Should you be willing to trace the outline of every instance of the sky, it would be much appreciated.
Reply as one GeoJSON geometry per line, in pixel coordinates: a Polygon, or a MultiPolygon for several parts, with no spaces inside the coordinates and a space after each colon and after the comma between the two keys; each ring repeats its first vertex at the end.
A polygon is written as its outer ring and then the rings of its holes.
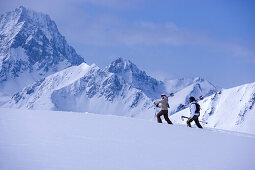
{"type": "Polygon", "coordinates": [[[43,0],[0,0],[0,14],[14,9],[22,5],[31,9],[48,14],[56,23],[61,34],[64,35],[70,45],[74,47],[78,54],[82,56],[88,64],[94,63],[103,68],[118,57],[128,59],[137,65],[140,69],[144,70],[150,75],[161,80],[201,76],[219,87],[228,88],[248,83],[255,82],[255,1],[251,0],[128,0],[43,0]]]}

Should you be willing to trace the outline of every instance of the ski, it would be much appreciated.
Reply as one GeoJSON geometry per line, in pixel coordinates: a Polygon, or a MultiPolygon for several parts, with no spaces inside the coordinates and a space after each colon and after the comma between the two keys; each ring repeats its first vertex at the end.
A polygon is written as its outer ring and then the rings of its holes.
{"type": "MultiPolygon", "coordinates": [[[[195,100],[197,102],[204,99],[206,96],[200,96],[199,98],[195,100]]],[[[189,106],[189,104],[183,105],[184,104],[180,104],[178,108],[182,108],[181,109],[185,107],[189,106]]]]}
{"type": "MultiPolygon", "coordinates": [[[[185,116],[181,116],[182,121],[184,121],[184,119],[189,119],[189,117],[185,116]]],[[[205,124],[208,124],[208,122],[202,121],[198,121],[205,124]]]]}

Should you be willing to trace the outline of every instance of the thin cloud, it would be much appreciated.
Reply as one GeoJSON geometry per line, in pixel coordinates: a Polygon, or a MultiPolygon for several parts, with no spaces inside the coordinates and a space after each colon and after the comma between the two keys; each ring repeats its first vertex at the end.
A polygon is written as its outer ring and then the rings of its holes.
{"type": "MultiPolygon", "coordinates": [[[[114,46],[118,45],[127,46],[135,46],[139,45],[148,46],[158,45],[162,44],[172,46],[180,46],[189,45],[206,46],[218,51],[226,52],[234,56],[243,57],[250,60],[254,61],[255,51],[251,48],[242,45],[236,44],[229,42],[222,42],[211,37],[204,33],[191,31],[184,29],[179,27],[173,23],[166,23],[162,24],[149,22],[139,21],[131,22],[122,20],[116,17],[103,15],[78,22],[76,28],[81,28],[74,33],[75,34],[71,33],[74,39],[71,41],[77,41],[82,44],[86,45],[103,46],[114,46]]],[[[72,28],[65,27],[65,31],[66,32],[72,28]]]]}
{"type": "Polygon", "coordinates": [[[249,47],[238,44],[234,44],[230,42],[223,42],[216,40],[205,33],[191,31],[184,28],[180,28],[176,24],[171,22],[163,23],[159,23],[144,21],[127,21],[112,14],[98,13],[96,15],[92,15],[82,9],[80,6],[87,5],[89,4],[106,8],[119,9],[131,9],[146,2],[142,0],[137,1],[133,0],[128,1],[124,0],[69,0],[41,1],[37,0],[33,1],[27,0],[11,0],[7,1],[1,1],[0,8],[0,12],[4,12],[8,10],[12,10],[20,5],[23,5],[35,10],[49,14],[56,22],[61,32],[66,36],[67,40],[85,45],[102,46],[135,46],[139,45],[146,46],[153,46],[162,44],[172,46],[180,46],[189,45],[206,46],[219,51],[226,52],[234,56],[243,57],[255,63],[255,53],[254,48],[249,47]]]}

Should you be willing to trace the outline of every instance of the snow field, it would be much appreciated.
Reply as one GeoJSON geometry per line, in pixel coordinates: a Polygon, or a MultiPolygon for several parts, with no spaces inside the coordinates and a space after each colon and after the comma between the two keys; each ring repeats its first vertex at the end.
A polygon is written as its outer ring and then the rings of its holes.
{"type": "Polygon", "coordinates": [[[6,109],[0,107],[0,169],[17,170],[31,170],[35,169],[40,170],[69,170],[74,169],[103,170],[117,170],[121,169],[132,170],[142,170],[140,169],[153,170],[157,169],[164,170],[174,169],[177,170],[193,170],[197,169],[210,170],[220,169],[223,170],[231,169],[232,170],[239,169],[251,170],[255,168],[254,158],[255,154],[255,137],[251,135],[239,135],[226,131],[214,131],[207,129],[188,128],[182,125],[178,125],[159,124],[154,122],[124,117],[83,113],[30,110],[6,109]]]}

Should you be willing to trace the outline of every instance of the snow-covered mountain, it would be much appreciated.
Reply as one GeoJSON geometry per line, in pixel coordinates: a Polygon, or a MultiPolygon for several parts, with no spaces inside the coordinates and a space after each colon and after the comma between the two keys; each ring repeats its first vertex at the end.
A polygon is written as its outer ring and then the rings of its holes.
{"type": "MultiPolygon", "coordinates": [[[[164,82],[166,87],[167,91],[175,93],[180,91],[183,90],[183,89],[193,85],[198,86],[200,84],[201,87],[200,88],[201,90],[200,91],[206,90],[207,87],[207,90],[212,90],[211,94],[212,92],[213,94],[213,90],[211,89],[216,89],[216,87],[212,84],[206,80],[200,77],[196,77],[194,78],[183,78],[171,80],[167,80],[164,82]]],[[[193,94],[191,95],[197,95],[195,91],[191,93],[193,94]]]]}
{"type": "MultiPolygon", "coordinates": [[[[54,21],[52,21],[48,15],[36,12],[22,6],[12,11],[8,12],[0,16],[0,90],[0,105],[3,105],[13,95],[12,100],[8,102],[5,106],[19,108],[59,110],[78,111],[87,111],[105,114],[115,114],[120,115],[135,116],[139,115],[144,118],[153,117],[154,110],[152,101],[158,98],[161,93],[177,92],[173,101],[183,102],[191,95],[199,96],[209,94],[216,91],[215,87],[206,81],[200,78],[179,80],[177,85],[174,81],[163,82],[155,79],[139,69],[136,65],[125,59],[119,58],[103,69],[93,65],[89,66],[85,64],[83,58],[76,54],[75,50],[68,45],[64,37],[60,34],[54,21]]],[[[174,102],[171,112],[176,112],[179,103],[174,102]]]]}
{"type": "Polygon", "coordinates": [[[195,96],[193,97],[198,98],[201,96],[209,96],[212,94],[216,93],[218,90],[219,89],[206,80],[202,78],[198,77],[194,78],[184,78],[173,80],[166,81],[165,84],[166,87],[168,92],[173,92],[176,94],[171,98],[169,99],[169,103],[171,107],[170,109],[170,113],[174,113],[178,111],[179,111],[179,105],[182,104],[187,104],[189,100],[188,100],[190,96],[195,96]]]}
{"type": "MultiPolygon", "coordinates": [[[[101,69],[94,64],[90,66],[84,63],[78,66],[74,66],[61,71],[47,77],[25,88],[20,92],[14,95],[9,103],[5,106],[18,108],[39,109],[54,110],[77,111],[83,111],[81,112],[89,111],[101,114],[111,114],[131,116],[137,115],[150,110],[153,112],[152,103],[152,99],[147,96],[143,91],[133,87],[131,82],[126,82],[126,77],[118,76],[117,74],[107,71],[110,66],[120,60],[121,60],[123,64],[131,63],[129,60],[118,59],[105,69],[101,69]]],[[[150,117],[153,115],[149,114],[146,117],[150,117]]],[[[147,78],[148,79],[155,80],[152,78],[147,78]]]]}
{"type": "MultiPolygon", "coordinates": [[[[84,63],[78,66],[74,66],[51,75],[25,88],[20,92],[15,94],[12,99],[5,107],[35,109],[58,110],[64,111],[89,112],[104,114],[124,115],[125,116],[137,117],[145,119],[153,119],[155,111],[154,109],[153,100],[162,93],[166,93],[166,84],[149,76],[143,71],[137,68],[137,66],[128,60],[118,58],[105,68],[101,70],[98,66],[94,65],[89,66],[84,63]]],[[[170,100],[170,104],[172,104],[172,113],[176,112],[180,103],[174,103],[184,101],[191,95],[197,96],[209,94],[215,90],[214,86],[206,86],[208,82],[199,78],[195,78],[192,82],[180,90],[172,90],[176,91],[176,96],[170,100]]]]}
{"type": "MultiPolygon", "coordinates": [[[[255,118],[255,83],[247,84],[232,88],[223,90],[210,96],[199,102],[201,106],[201,114],[200,119],[209,123],[203,126],[208,127],[217,128],[249,133],[255,134],[255,124],[254,126],[255,118]]],[[[182,121],[181,118],[182,115],[189,116],[189,108],[179,112],[171,116],[170,119],[177,123],[186,123],[186,121],[182,121]]]]}
{"type": "Polygon", "coordinates": [[[1,15],[0,18],[0,89],[1,87],[0,95],[11,95],[15,92],[17,92],[29,84],[35,81],[71,66],[79,65],[85,60],[80,56],[78,55],[72,47],[68,45],[64,37],[59,32],[55,22],[51,20],[49,16],[45,14],[36,12],[21,6],[19,8],[1,15]]]}
{"type": "Polygon", "coordinates": [[[158,98],[160,94],[166,92],[166,88],[163,82],[162,81],[158,81],[150,76],[148,76],[145,72],[140,70],[136,65],[129,61],[121,58],[118,58],[118,59],[114,61],[108,66],[107,66],[105,70],[114,74],[123,79],[126,84],[129,84],[133,87],[137,89],[142,91],[145,95],[153,99],[154,99],[158,98]]]}

